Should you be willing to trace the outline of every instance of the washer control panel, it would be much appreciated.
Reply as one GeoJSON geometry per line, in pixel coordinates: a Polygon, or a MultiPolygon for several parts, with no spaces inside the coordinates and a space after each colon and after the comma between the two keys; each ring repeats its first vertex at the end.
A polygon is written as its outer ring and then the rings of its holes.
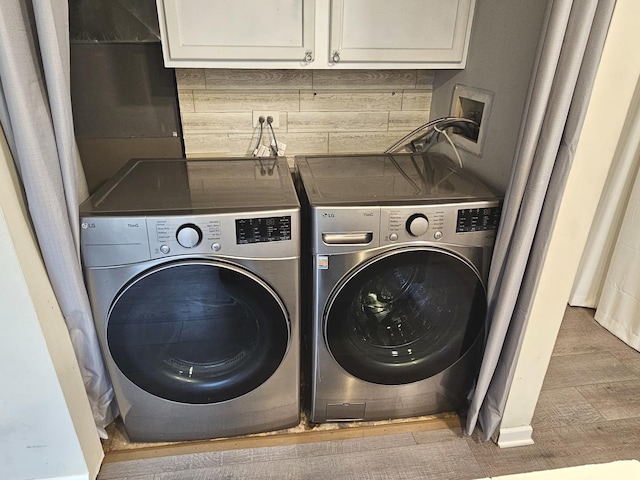
{"type": "Polygon", "coordinates": [[[500,215],[500,203],[496,201],[469,202],[453,204],[401,206],[395,207],[391,206],[381,207],[380,226],[380,244],[389,244],[418,241],[441,242],[456,244],[461,243],[481,246],[493,242],[499,221],[500,215]]]}
{"type": "Polygon", "coordinates": [[[401,240],[403,241],[420,240],[430,240],[434,238],[436,232],[441,232],[444,224],[445,210],[440,208],[416,207],[383,208],[381,223],[381,238],[393,242],[401,240]]]}
{"type": "Polygon", "coordinates": [[[317,254],[330,254],[364,250],[381,246],[415,242],[445,243],[472,246],[485,246],[493,244],[500,216],[500,201],[496,199],[479,201],[429,205],[340,207],[318,207],[314,209],[312,221],[312,251],[317,254]]]}
{"type": "Polygon", "coordinates": [[[498,226],[500,217],[500,208],[496,206],[480,208],[467,208],[459,209],[457,213],[457,221],[456,232],[460,233],[490,230],[496,230],[498,226]]]}

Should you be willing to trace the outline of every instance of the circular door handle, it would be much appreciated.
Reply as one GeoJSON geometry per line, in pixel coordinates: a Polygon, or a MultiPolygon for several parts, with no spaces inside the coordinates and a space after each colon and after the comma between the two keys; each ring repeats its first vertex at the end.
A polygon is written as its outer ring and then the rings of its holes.
{"type": "Polygon", "coordinates": [[[340,52],[337,50],[335,50],[332,55],[332,59],[334,63],[338,63],[340,60],[340,52]]]}
{"type": "Polygon", "coordinates": [[[305,56],[304,61],[308,63],[310,63],[314,61],[313,52],[312,50],[308,50],[305,52],[305,56]]]}

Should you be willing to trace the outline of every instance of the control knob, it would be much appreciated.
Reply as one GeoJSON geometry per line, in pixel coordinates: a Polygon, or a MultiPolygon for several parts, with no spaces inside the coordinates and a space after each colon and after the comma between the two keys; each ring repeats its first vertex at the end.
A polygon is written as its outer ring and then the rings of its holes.
{"type": "Polygon", "coordinates": [[[199,227],[193,224],[186,224],[179,227],[176,233],[176,238],[178,242],[182,247],[187,248],[192,248],[196,246],[201,242],[202,238],[202,233],[199,227]]]}
{"type": "Polygon", "coordinates": [[[418,237],[425,234],[428,230],[429,224],[428,218],[423,214],[412,214],[407,220],[406,225],[406,229],[409,234],[415,237],[418,237]]]}

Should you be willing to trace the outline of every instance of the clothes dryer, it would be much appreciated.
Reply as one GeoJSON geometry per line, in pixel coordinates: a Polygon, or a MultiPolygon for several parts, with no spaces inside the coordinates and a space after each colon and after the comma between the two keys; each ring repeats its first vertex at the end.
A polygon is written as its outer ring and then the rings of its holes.
{"type": "Polygon", "coordinates": [[[293,426],[299,423],[299,266],[300,260],[299,205],[286,159],[141,160],[131,161],[81,206],[81,247],[85,275],[99,339],[126,431],[132,441],[175,441],[247,434],[293,426]]]}
{"type": "Polygon", "coordinates": [[[403,155],[304,156],[296,158],[296,178],[302,202],[308,252],[303,272],[308,298],[306,343],[310,352],[305,382],[309,390],[309,418],[313,422],[372,420],[417,416],[456,410],[464,406],[478,369],[483,346],[487,304],[485,286],[500,213],[500,197],[491,189],[444,157],[423,154],[403,155]]]}

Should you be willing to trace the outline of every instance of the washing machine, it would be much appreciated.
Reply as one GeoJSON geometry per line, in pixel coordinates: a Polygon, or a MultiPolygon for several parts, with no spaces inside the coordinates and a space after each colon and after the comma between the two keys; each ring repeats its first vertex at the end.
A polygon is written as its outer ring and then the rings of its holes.
{"type": "Polygon", "coordinates": [[[301,156],[296,158],[296,180],[302,204],[307,255],[303,253],[303,277],[307,298],[305,341],[309,353],[305,378],[310,420],[316,423],[401,418],[456,411],[464,407],[478,370],[483,349],[487,304],[485,287],[501,209],[500,195],[445,157],[423,154],[391,155],[301,156]]]}
{"type": "Polygon", "coordinates": [[[139,442],[188,440],[248,434],[293,426],[299,424],[299,323],[300,207],[286,159],[213,159],[205,160],[161,159],[132,160],[81,206],[81,250],[85,277],[100,343],[124,426],[130,440],[139,442]]]}

